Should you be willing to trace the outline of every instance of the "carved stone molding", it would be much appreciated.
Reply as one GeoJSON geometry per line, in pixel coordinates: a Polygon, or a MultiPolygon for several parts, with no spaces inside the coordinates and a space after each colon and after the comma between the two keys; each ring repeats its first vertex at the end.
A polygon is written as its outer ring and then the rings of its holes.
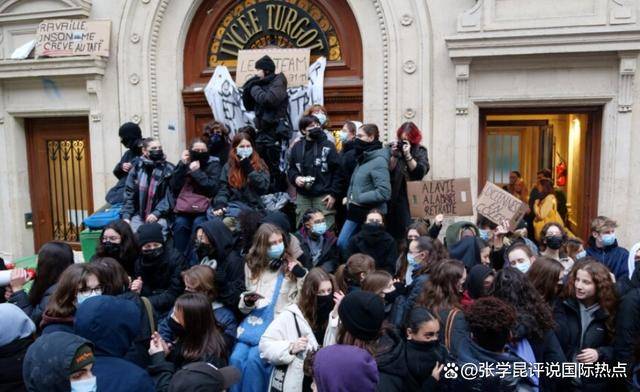
{"type": "Polygon", "coordinates": [[[416,72],[417,66],[414,60],[408,60],[404,62],[403,67],[403,71],[408,74],[412,74],[416,72]]]}
{"type": "Polygon", "coordinates": [[[159,137],[159,124],[158,101],[158,90],[157,69],[158,47],[159,30],[167,8],[169,0],[161,0],[154,15],[151,36],[149,51],[149,75],[150,89],[151,119],[150,127],[154,137],[159,137]]]}
{"type": "Polygon", "coordinates": [[[401,25],[407,27],[413,24],[414,20],[414,19],[411,15],[405,14],[401,17],[401,25]]]}
{"type": "Polygon", "coordinates": [[[131,35],[130,40],[131,42],[135,44],[139,43],[140,39],[140,35],[136,33],[135,33],[131,35]]]}
{"type": "Polygon", "coordinates": [[[622,24],[630,24],[636,22],[636,11],[635,7],[634,0],[610,0],[609,23],[613,25],[622,24]]]}
{"type": "Polygon", "coordinates": [[[416,113],[416,111],[412,108],[406,108],[403,113],[403,117],[406,119],[412,119],[415,117],[416,113]]]}
{"type": "Polygon", "coordinates": [[[135,114],[131,117],[131,121],[134,123],[139,125],[141,122],[141,116],[139,114],[135,114]]]}
{"type": "Polygon", "coordinates": [[[389,55],[389,35],[382,6],[380,0],[372,0],[376,11],[380,30],[383,53],[383,98],[382,96],[383,104],[383,129],[387,129],[389,122],[389,55]]]}
{"type": "Polygon", "coordinates": [[[457,82],[456,93],[456,115],[463,116],[468,115],[469,105],[469,85],[470,67],[471,59],[457,59],[454,61],[455,67],[455,73],[457,82]]]}
{"type": "Polygon", "coordinates": [[[633,82],[637,67],[637,59],[638,53],[621,53],[620,55],[619,79],[618,102],[618,112],[625,113],[632,111],[634,100],[634,84],[633,82]]]}
{"type": "Polygon", "coordinates": [[[457,28],[458,32],[473,32],[481,30],[482,20],[482,12],[484,5],[484,0],[478,0],[476,4],[470,9],[465,11],[458,16],[457,24],[457,28]]]}
{"type": "Polygon", "coordinates": [[[140,78],[138,74],[136,73],[134,73],[129,76],[129,81],[132,85],[136,85],[140,82],[140,78]]]}

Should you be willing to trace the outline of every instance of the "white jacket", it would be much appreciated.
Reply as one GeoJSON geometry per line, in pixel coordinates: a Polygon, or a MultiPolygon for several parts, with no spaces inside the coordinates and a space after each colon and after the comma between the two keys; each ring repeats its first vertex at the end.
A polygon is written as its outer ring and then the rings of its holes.
{"type": "MultiPolygon", "coordinates": [[[[246,291],[241,294],[239,305],[239,309],[243,314],[248,314],[255,308],[262,308],[270,304],[276,286],[278,275],[281,271],[273,271],[266,268],[258,279],[253,279],[249,267],[245,264],[244,268],[245,274],[245,283],[246,291]],[[244,301],[244,296],[251,292],[256,292],[263,296],[252,307],[248,307],[244,301]]],[[[296,302],[298,294],[304,281],[304,278],[297,278],[294,282],[285,276],[280,289],[280,292],[277,297],[274,312],[274,317],[276,316],[289,305],[296,302]]]]}
{"type": "Polygon", "coordinates": [[[303,315],[297,304],[291,304],[284,309],[274,320],[269,326],[261,338],[259,344],[259,349],[261,358],[276,366],[283,365],[288,365],[285,378],[283,390],[287,392],[298,392],[302,391],[304,375],[303,368],[304,358],[309,351],[313,351],[318,349],[318,344],[311,327],[303,315]],[[299,338],[294,319],[295,314],[302,337],[308,337],[307,351],[300,353],[299,356],[290,354],[289,351],[293,343],[299,338]]]}

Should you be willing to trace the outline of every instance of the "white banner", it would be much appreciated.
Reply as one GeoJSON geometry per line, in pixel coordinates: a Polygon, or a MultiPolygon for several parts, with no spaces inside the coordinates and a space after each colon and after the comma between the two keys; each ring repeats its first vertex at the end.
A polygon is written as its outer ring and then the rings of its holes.
{"type": "MultiPolygon", "coordinates": [[[[224,123],[230,131],[231,137],[241,128],[248,125],[254,126],[254,113],[246,111],[243,105],[241,90],[235,84],[226,66],[217,66],[211,79],[203,91],[212,110],[215,119],[224,123]]],[[[324,74],[326,66],[326,58],[321,57],[310,66],[308,72],[309,82],[306,87],[288,88],[290,117],[294,131],[297,130],[298,122],[305,109],[312,105],[317,104],[323,105],[323,90],[324,74]]]]}

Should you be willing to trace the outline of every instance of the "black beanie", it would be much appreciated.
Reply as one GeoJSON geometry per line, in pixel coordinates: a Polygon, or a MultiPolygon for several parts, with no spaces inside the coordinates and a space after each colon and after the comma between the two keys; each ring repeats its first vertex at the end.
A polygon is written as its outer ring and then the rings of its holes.
{"type": "Polygon", "coordinates": [[[145,223],[139,227],[137,232],[138,244],[140,247],[148,243],[155,242],[163,244],[164,242],[164,238],[162,232],[162,226],[157,223],[145,223]]]}
{"type": "Polygon", "coordinates": [[[369,292],[359,290],[352,292],[343,298],[338,309],[340,320],[346,330],[356,338],[366,341],[370,341],[377,338],[383,322],[385,318],[385,312],[383,300],[379,295],[369,292]]]}
{"type": "Polygon", "coordinates": [[[255,62],[255,67],[256,69],[260,69],[265,71],[266,73],[271,74],[275,73],[276,66],[272,59],[267,55],[264,56],[255,62]]]}
{"type": "Polygon", "coordinates": [[[142,138],[142,133],[140,127],[136,124],[132,122],[128,122],[121,125],[119,129],[119,135],[121,139],[128,140],[136,140],[142,138]]]}

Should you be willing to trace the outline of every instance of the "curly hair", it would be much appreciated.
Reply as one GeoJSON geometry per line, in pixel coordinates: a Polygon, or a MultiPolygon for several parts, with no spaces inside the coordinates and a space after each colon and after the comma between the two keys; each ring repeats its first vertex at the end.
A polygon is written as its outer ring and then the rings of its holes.
{"type": "Polygon", "coordinates": [[[596,300],[600,306],[608,315],[606,326],[609,334],[613,335],[615,328],[615,322],[618,299],[616,291],[616,286],[611,276],[609,269],[597,260],[591,257],[586,257],[575,264],[568,277],[567,283],[565,287],[564,298],[575,298],[575,283],[577,272],[581,270],[587,272],[590,276],[594,283],[596,288],[596,300]]]}
{"type": "Polygon", "coordinates": [[[430,277],[425,284],[424,289],[416,304],[431,310],[437,316],[440,311],[456,307],[460,308],[460,298],[462,294],[459,290],[459,282],[465,274],[465,269],[464,264],[460,261],[452,259],[445,259],[433,266],[431,270],[432,272],[430,277]]]}
{"type": "Polygon", "coordinates": [[[493,296],[510,304],[515,307],[517,315],[517,327],[520,328],[524,327],[526,329],[513,334],[517,338],[521,338],[525,337],[539,340],[543,338],[545,332],[554,328],[555,324],[553,318],[551,308],[544,300],[540,294],[523,273],[516,269],[511,267],[505,268],[498,272],[495,279],[493,296]],[[520,335],[524,332],[524,336],[520,335]]]}
{"type": "Polygon", "coordinates": [[[484,297],[475,301],[465,312],[465,318],[475,341],[482,347],[491,351],[498,352],[502,352],[509,338],[509,333],[516,324],[516,310],[512,305],[494,297],[484,297]]]}

